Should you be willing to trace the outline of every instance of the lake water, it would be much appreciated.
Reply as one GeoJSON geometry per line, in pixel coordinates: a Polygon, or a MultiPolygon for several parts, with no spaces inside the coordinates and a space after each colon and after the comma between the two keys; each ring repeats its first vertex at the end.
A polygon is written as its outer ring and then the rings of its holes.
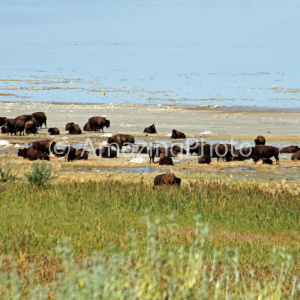
{"type": "Polygon", "coordinates": [[[300,29],[300,4],[299,0],[289,1],[247,1],[152,0],[148,1],[133,0],[121,1],[81,0],[51,1],[29,0],[11,0],[1,2],[0,35],[0,101],[31,101],[81,103],[122,103],[200,105],[240,106],[300,110],[300,29]]]}

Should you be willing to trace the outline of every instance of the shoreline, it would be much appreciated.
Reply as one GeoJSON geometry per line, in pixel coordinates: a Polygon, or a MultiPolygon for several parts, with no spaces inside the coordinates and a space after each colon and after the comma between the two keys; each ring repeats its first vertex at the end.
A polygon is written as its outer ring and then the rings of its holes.
{"type": "Polygon", "coordinates": [[[88,105],[92,106],[99,105],[110,105],[133,106],[143,106],[147,107],[151,106],[156,107],[169,107],[187,109],[192,110],[209,111],[232,112],[259,112],[264,113],[273,112],[296,113],[300,113],[300,108],[280,108],[265,106],[256,106],[228,105],[224,106],[220,105],[207,105],[175,104],[170,103],[170,104],[163,103],[159,104],[143,103],[124,103],[108,102],[104,103],[82,102],[56,102],[52,101],[48,102],[38,101],[1,101],[0,99],[0,103],[9,104],[18,104],[22,103],[27,104],[40,104],[45,105],[49,104],[54,105],[88,105]]]}

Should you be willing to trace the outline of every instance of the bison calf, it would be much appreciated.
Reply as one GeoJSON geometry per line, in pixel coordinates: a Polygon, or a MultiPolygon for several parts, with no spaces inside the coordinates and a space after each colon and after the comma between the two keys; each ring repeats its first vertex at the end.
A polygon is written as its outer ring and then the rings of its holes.
{"type": "Polygon", "coordinates": [[[59,135],[60,133],[59,129],[55,127],[54,128],[50,128],[48,129],[48,133],[51,135],[59,135]]]}

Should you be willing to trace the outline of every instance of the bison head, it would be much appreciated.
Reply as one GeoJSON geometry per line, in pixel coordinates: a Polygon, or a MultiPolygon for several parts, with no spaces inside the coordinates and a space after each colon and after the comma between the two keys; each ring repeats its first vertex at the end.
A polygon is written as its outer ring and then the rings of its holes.
{"type": "Polygon", "coordinates": [[[18,156],[25,157],[27,154],[27,148],[23,148],[22,150],[21,147],[18,151],[18,156]]]}

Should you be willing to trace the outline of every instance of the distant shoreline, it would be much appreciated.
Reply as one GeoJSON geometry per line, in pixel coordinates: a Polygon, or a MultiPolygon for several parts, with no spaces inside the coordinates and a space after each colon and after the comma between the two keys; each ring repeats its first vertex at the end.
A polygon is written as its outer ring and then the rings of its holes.
{"type": "Polygon", "coordinates": [[[162,104],[140,103],[109,103],[111,102],[103,103],[81,102],[55,102],[33,101],[1,101],[0,99],[0,103],[11,104],[18,103],[18,104],[22,103],[27,104],[36,104],[40,103],[40,104],[63,105],[110,105],[133,106],[143,106],[147,107],[151,106],[155,107],[159,106],[177,108],[182,108],[188,110],[208,111],[235,112],[278,112],[282,112],[289,113],[287,112],[296,113],[300,112],[300,108],[277,108],[265,106],[245,106],[233,105],[229,106],[213,105],[192,105],[186,104],[188,105],[180,104],[182,105],[174,104],[162,104]]]}

